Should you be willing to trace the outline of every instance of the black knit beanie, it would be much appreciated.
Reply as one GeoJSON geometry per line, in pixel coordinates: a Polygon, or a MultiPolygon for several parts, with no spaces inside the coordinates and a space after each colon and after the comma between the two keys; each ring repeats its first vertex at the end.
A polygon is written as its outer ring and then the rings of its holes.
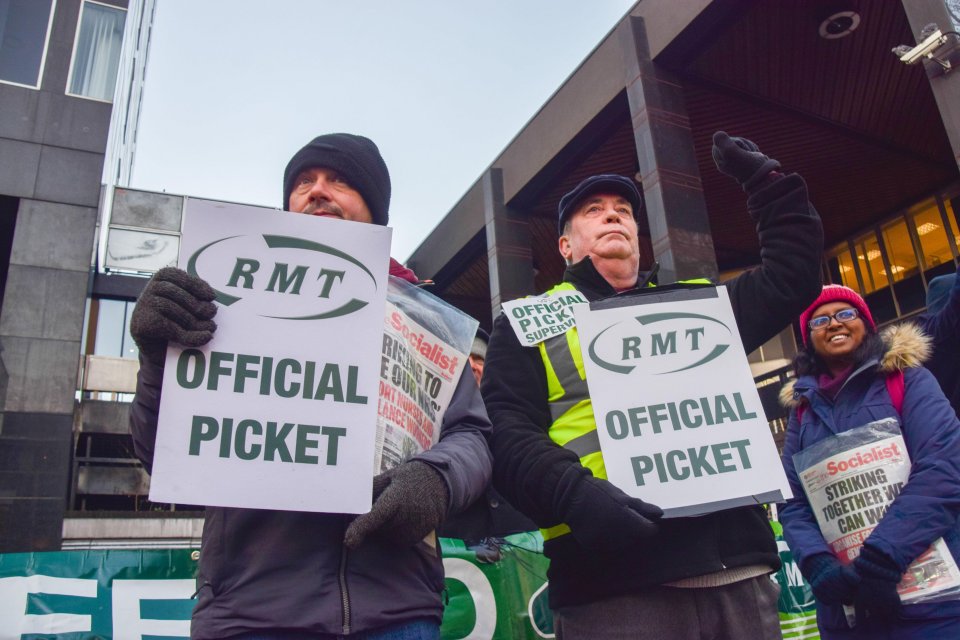
{"type": "Polygon", "coordinates": [[[359,192],[370,211],[375,224],[386,226],[388,222],[391,185],[387,167],[376,145],[366,137],[344,133],[333,133],[317,137],[301,149],[291,158],[284,172],[283,195],[283,209],[288,208],[294,180],[305,168],[322,167],[337,171],[359,192]]]}

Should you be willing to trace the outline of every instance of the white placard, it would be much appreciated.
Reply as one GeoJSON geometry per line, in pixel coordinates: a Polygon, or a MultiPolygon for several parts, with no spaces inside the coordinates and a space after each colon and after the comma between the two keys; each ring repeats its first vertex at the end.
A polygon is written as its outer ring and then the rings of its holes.
{"type": "Polygon", "coordinates": [[[212,341],[199,349],[168,348],[150,495],[153,501],[283,510],[359,513],[370,510],[379,371],[391,232],[387,228],[240,205],[188,199],[179,266],[207,281],[218,293],[217,330],[212,341]]]}
{"type": "Polygon", "coordinates": [[[662,507],[668,517],[697,515],[740,505],[782,500],[792,496],[750,372],[726,289],[720,286],[703,299],[687,299],[689,291],[659,294],[657,300],[682,299],[643,304],[643,295],[635,298],[636,305],[599,310],[583,304],[574,308],[586,375],[608,479],[628,494],[662,507]]]}
{"type": "Polygon", "coordinates": [[[587,299],[580,292],[573,290],[562,290],[550,295],[524,298],[503,303],[502,307],[521,345],[534,346],[553,336],[562,334],[576,325],[572,310],[573,305],[588,303],[587,299]]]}

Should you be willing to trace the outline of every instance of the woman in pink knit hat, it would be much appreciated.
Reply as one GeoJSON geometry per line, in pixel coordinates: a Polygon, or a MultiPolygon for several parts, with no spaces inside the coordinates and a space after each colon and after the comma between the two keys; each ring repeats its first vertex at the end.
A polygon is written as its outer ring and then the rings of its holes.
{"type": "MultiPolygon", "coordinates": [[[[830,284],[800,317],[803,346],[794,362],[796,380],[784,388],[781,398],[791,411],[782,459],[794,496],[780,511],[786,539],[818,602],[818,624],[823,638],[960,638],[960,600],[921,604],[902,604],[896,588],[908,566],[939,538],[944,538],[954,558],[960,561],[960,423],[932,375],[921,366],[929,351],[928,339],[911,324],[889,327],[880,333],[865,301],[855,290],[830,284]],[[912,465],[907,484],[890,504],[851,564],[841,564],[824,538],[794,465],[794,455],[829,437],[888,417],[898,421],[912,465]]],[[[837,501],[842,509],[857,510],[856,494],[851,505],[837,501]]]]}

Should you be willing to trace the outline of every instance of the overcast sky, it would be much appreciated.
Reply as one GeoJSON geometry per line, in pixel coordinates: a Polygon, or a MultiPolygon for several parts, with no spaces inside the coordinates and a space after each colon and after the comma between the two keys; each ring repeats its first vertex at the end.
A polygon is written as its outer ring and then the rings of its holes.
{"type": "Polygon", "coordinates": [[[280,206],[283,169],[292,154],[317,134],[340,131],[363,134],[377,142],[390,170],[393,186],[391,209],[394,257],[405,260],[538,109],[633,5],[635,0],[491,0],[470,3],[453,0],[414,0],[395,2],[367,0],[272,0],[158,0],[132,187],[260,205],[280,206]]]}

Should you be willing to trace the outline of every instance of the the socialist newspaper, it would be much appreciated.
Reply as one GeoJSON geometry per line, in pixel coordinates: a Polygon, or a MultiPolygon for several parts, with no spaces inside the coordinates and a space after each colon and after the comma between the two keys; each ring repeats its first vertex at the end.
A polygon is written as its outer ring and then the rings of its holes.
{"type": "MultiPolygon", "coordinates": [[[[830,437],[794,455],[793,459],[800,479],[825,540],[842,563],[849,564],[859,555],[862,545],[883,517],[908,480],[911,464],[897,420],[884,419],[830,437]]],[[[953,598],[960,587],[960,570],[941,537],[909,566],[897,588],[902,602],[907,603],[953,598]]]]}
{"type": "Polygon", "coordinates": [[[402,280],[391,277],[388,292],[382,345],[376,442],[375,472],[380,473],[431,447],[438,439],[442,419],[467,360],[478,323],[473,319],[428,293],[402,280]]]}

